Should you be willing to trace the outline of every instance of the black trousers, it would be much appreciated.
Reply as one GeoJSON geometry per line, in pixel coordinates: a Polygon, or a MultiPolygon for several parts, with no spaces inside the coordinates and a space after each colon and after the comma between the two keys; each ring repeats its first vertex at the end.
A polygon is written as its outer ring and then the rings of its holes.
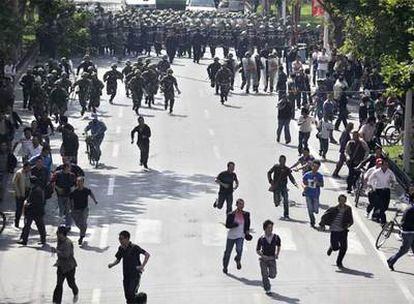
{"type": "Polygon", "coordinates": [[[347,249],[347,241],[348,231],[346,230],[344,231],[337,232],[335,231],[331,231],[330,240],[331,245],[331,249],[334,251],[338,251],[339,250],[336,263],[338,264],[342,264],[342,261],[346,253],[347,249]]]}
{"type": "Polygon", "coordinates": [[[16,205],[15,214],[15,223],[18,224],[22,215],[23,207],[25,198],[23,197],[16,197],[15,200],[16,205]]]}
{"type": "Polygon", "coordinates": [[[31,91],[32,90],[28,89],[23,88],[23,108],[25,109],[29,103],[29,107],[30,105],[30,95],[31,91]]]}
{"type": "Polygon", "coordinates": [[[124,277],[123,283],[125,299],[127,304],[134,304],[135,302],[135,294],[138,286],[139,289],[140,277],[140,275],[132,277],[124,277]]]}
{"type": "Polygon", "coordinates": [[[357,167],[352,164],[347,164],[349,171],[349,173],[347,179],[347,190],[352,191],[352,189],[355,185],[356,182],[358,178],[360,173],[359,171],[354,168],[357,167]]]}
{"type": "Polygon", "coordinates": [[[30,232],[31,226],[33,222],[34,221],[37,227],[40,237],[42,243],[45,243],[46,239],[46,232],[44,223],[43,218],[43,216],[38,216],[26,215],[24,220],[25,224],[23,230],[22,229],[21,240],[25,243],[27,243],[29,234],[30,232]]]}
{"type": "Polygon", "coordinates": [[[376,189],[375,192],[376,204],[375,204],[379,210],[379,219],[382,225],[386,223],[386,215],[385,213],[388,209],[390,201],[390,189],[388,188],[384,188],[382,189],[376,189]]]}
{"type": "Polygon", "coordinates": [[[335,129],[339,129],[339,127],[341,123],[341,121],[346,129],[347,123],[347,113],[345,112],[339,112],[338,117],[335,123],[335,129]]]}
{"type": "Polygon", "coordinates": [[[147,166],[147,164],[149,156],[149,143],[138,143],[138,146],[140,150],[140,163],[145,166],[147,166]]]}
{"type": "MultiPolygon", "coordinates": [[[[376,196],[376,192],[374,191],[370,191],[368,194],[368,199],[369,203],[366,210],[368,214],[369,213],[375,208],[376,210],[376,203],[377,201],[376,196]]],[[[375,214],[375,211],[374,212],[375,214]]]]}
{"type": "Polygon", "coordinates": [[[200,46],[193,46],[193,61],[197,63],[199,63],[200,60],[202,55],[202,51],[200,46]]]}
{"type": "Polygon", "coordinates": [[[64,273],[63,273],[60,267],[58,267],[57,272],[57,281],[55,289],[53,295],[53,301],[54,303],[58,303],[60,304],[62,302],[63,284],[66,278],[69,287],[72,289],[73,295],[77,295],[79,291],[75,281],[75,274],[76,268],[72,268],[74,269],[68,272],[64,273]]]}

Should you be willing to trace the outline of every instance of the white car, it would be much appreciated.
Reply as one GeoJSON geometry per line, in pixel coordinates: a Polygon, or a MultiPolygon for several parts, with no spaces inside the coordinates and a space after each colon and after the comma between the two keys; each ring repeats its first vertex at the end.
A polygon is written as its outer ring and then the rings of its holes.
{"type": "Polygon", "coordinates": [[[214,0],[188,0],[187,3],[186,10],[193,11],[216,11],[214,0]]]}
{"type": "Polygon", "coordinates": [[[222,0],[219,5],[218,7],[218,11],[221,12],[244,12],[244,1],[242,0],[222,0]]]}
{"type": "Polygon", "coordinates": [[[131,7],[147,9],[156,9],[156,0],[124,0],[126,8],[127,7],[131,7]]]}

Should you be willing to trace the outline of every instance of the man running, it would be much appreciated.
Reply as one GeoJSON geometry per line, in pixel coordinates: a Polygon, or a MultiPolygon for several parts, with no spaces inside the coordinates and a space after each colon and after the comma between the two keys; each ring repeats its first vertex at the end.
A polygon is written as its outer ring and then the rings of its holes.
{"type": "Polygon", "coordinates": [[[234,245],[236,245],[236,255],[235,260],[237,269],[240,270],[242,266],[241,265],[241,260],[243,248],[243,244],[245,237],[249,242],[253,237],[249,234],[250,224],[250,213],[243,210],[244,208],[244,200],[239,198],[236,202],[236,210],[232,212],[228,213],[225,226],[229,229],[226,243],[226,247],[223,258],[223,273],[228,274],[228,266],[230,259],[231,253],[233,249],[234,245]]]}
{"type": "Polygon", "coordinates": [[[266,294],[271,295],[271,287],[270,283],[269,278],[274,279],[277,273],[277,268],[276,261],[279,255],[281,247],[281,240],[278,235],[273,233],[273,228],[274,224],[271,220],[266,220],[263,224],[264,235],[258,239],[256,250],[257,254],[261,257],[259,259],[263,285],[266,294]]]}
{"type": "Polygon", "coordinates": [[[173,71],[172,69],[168,69],[167,74],[167,76],[163,77],[160,83],[162,87],[164,93],[165,103],[165,109],[166,111],[169,105],[169,113],[172,114],[175,99],[174,98],[174,88],[177,90],[178,94],[182,94],[178,87],[176,78],[173,75],[173,71]]]}
{"type": "Polygon", "coordinates": [[[123,74],[117,70],[117,66],[118,65],[114,64],[111,66],[111,70],[106,72],[103,77],[103,81],[106,82],[107,91],[107,95],[109,95],[110,96],[109,103],[112,104],[117,92],[117,81],[118,79],[122,81],[123,81],[123,74]]]}
{"type": "Polygon", "coordinates": [[[222,172],[216,177],[215,182],[220,185],[218,196],[218,199],[214,202],[213,207],[220,209],[223,207],[224,201],[226,201],[226,215],[232,211],[233,195],[233,191],[237,189],[239,185],[239,182],[236,173],[234,173],[235,166],[234,162],[231,161],[227,163],[227,170],[222,172]]]}
{"type": "Polygon", "coordinates": [[[286,166],[286,156],[282,155],[279,158],[279,164],[275,164],[268,172],[267,175],[270,186],[269,190],[273,193],[273,197],[275,206],[278,207],[282,197],[283,199],[283,203],[284,211],[283,218],[287,220],[289,219],[289,209],[288,190],[287,188],[288,178],[297,188],[298,186],[293,176],[290,168],[286,166]]]}
{"type": "Polygon", "coordinates": [[[135,133],[138,133],[137,144],[140,150],[140,166],[142,166],[143,165],[145,169],[149,169],[148,168],[149,146],[150,142],[149,138],[151,137],[151,131],[150,127],[146,124],[145,125],[144,117],[140,116],[138,119],[138,126],[135,127],[131,132],[131,144],[135,143],[134,142],[134,137],[135,133]]]}
{"type": "Polygon", "coordinates": [[[352,226],[353,222],[352,210],[350,206],[346,205],[347,197],[341,193],[338,198],[338,205],[330,208],[325,212],[321,218],[320,225],[321,229],[324,230],[324,226],[326,225],[330,226],[330,246],[327,251],[327,255],[330,256],[333,251],[340,250],[337,259],[336,264],[340,269],[344,268],[342,262],[347,250],[348,227],[352,226]]]}
{"type": "Polygon", "coordinates": [[[89,195],[95,203],[95,204],[99,204],[98,203],[92,191],[88,188],[84,186],[84,177],[78,177],[76,180],[76,188],[71,192],[69,196],[71,200],[71,215],[76,225],[80,231],[80,236],[78,242],[79,245],[82,245],[83,240],[86,235],[87,225],[87,221],[89,213],[88,202],[89,195]]]}
{"type": "Polygon", "coordinates": [[[108,268],[112,268],[118,264],[123,260],[123,281],[124,293],[126,300],[126,304],[133,304],[135,300],[135,294],[138,287],[139,287],[141,276],[150,257],[150,254],[143,249],[139,245],[133,244],[130,240],[130,233],[127,231],[121,231],[119,234],[119,239],[120,245],[117,252],[115,256],[116,260],[108,265],[108,268]],[[141,264],[140,255],[144,255],[145,257],[143,262],[141,264]]]}
{"type": "Polygon", "coordinates": [[[303,175],[303,180],[304,194],[306,201],[308,212],[310,220],[310,224],[312,228],[315,228],[315,218],[314,214],[318,214],[319,210],[319,206],[320,188],[324,186],[324,182],[323,175],[318,172],[321,164],[319,161],[315,160],[312,164],[312,170],[303,175]]]}

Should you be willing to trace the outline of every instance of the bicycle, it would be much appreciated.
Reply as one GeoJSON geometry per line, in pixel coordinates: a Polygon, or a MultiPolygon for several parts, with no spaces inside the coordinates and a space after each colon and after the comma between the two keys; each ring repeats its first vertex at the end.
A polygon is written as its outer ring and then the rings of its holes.
{"type": "Polygon", "coordinates": [[[94,142],[93,138],[91,135],[87,135],[85,139],[87,149],[86,152],[88,156],[89,163],[96,168],[98,168],[99,163],[99,159],[98,150],[95,145],[94,142]]]}
{"type": "Polygon", "coordinates": [[[354,196],[355,207],[358,207],[359,200],[362,194],[364,194],[365,179],[364,181],[364,179],[365,169],[361,168],[357,170],[359,170],[359,176],[355,184],[354,191],[355,195],[354,196]]]}
{"type": "Polygon", "coordinates": [[[393,125],[386,127],[386,129],[384,131],[384,138],[387,144],[388,143],[390,145],[396,145],[402,138],[402,134],[403,134],[402,130],[393,125]]]}
{"type": "Polygon", "coordinates": [[[5,228],[6,224],[6,217],[4,213],[0,211],[0,234],[2,233],[5,228]]]}
{"type": "Polygon", "coordinates": [[[394,231],[394,227],[398,229],[399,236],[401,234],[402,228],[400,223],[397,219],[402,216],[403,211],[397,210],[395,213],[394,218],[383,226],[383,227],[377,238],[376,243],[375,245],[377,249],[380,249],[391,235],[394,231]]]}

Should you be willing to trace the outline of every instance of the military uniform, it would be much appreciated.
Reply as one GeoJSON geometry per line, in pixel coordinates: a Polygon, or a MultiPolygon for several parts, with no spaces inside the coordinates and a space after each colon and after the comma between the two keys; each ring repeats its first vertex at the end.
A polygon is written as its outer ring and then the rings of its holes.
{"type": "Polygon", "coordinates": [[[118,79],[123,81],[123,76],[121,72],[117,71],[116,69],[112,69],[112,70],[106,72],[103,77],[104,82],[106,82],[107,95],[111,96],[110,97],[109,102],[113,104],[113,100],[116,95],[117,91],[117,83],[118,79]]]}
{"type": "Polygon", "coordinates": [[[132,109],[138,114],[139,109],[141,106],[142,99],[144,90],[144,81],[143,77],[139,74],[140,75],[134,75],[130,80],[128,83],[128,86],[131,91],[132,99],[133,103],[133,107],[132,109]]]}
{"type": "Polygon", "coordinates": [[[96,113],[96,107],[97,109],[100,105],[100,100],[104,86],[104,83],[98,79],[96,75],[91,78],[90,87],[90,98],[89,102],[88,109],[89,110],[95,113],[96,113]]]}
{"type": "Polygon", "coordinates": [[[77,93],[79,97],[79,102],[82,108],[81,111],[81,115],[83,115],[86,111],[86,109],[89,97],[91,82],[87,77],[83,76],[82,78],[74,83],[74,87],[78,86],[78,90],[77,93]]]}
{"type": "Polygon", "coordinates": [[[224,103],[224,101],[227,101],[228,94],[230,89],[232,80],[233,74],[231,70],[225,66],[222,66],[217,72],[215,77],[216,79],[216,87],[220,87],[220,93],[221,103],[225,104],[224,103]]]}
{"type": "Polygon", "coordinates": [[[172,113],[175,99],[173,98],[175,97],[174,92],[174,88],[177,87],[177,81],[175,77],[171,75],[168,75],[163,78],[162,79],[160,83],[163,89],[165,101],[165,109],[166,111],[169,105],[169,113],[172,113]]]}

